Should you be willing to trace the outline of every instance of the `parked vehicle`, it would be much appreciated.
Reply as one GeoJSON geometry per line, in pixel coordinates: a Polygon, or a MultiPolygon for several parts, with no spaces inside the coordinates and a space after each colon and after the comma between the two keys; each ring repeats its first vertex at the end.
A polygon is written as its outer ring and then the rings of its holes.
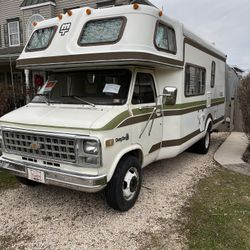
{"type": "Polygon", "coordinates": [[[105,189],[107,202],[112,208],[122,211],[127,211],[134,205],[140,192],[142,177],[142,168],[157,160],[174,157],[192,146],[201,154],[207,153],[210,143],[210,134],[224,119],[225,103],[225,78],[226,56],[222,53],[187,29],[180,23],[164,15],[156,7],[135,4],[126,6],[98,9],[82,8],[69,11],[64,15],[38,23],[17,62],[19,68],[34,70],[45,70],[47,81],[30,103],[0,118],[3,167],[13,173],[23,183],[30,185],[41,183],[56,185],[89,192],[95,192],[105,189]]]}

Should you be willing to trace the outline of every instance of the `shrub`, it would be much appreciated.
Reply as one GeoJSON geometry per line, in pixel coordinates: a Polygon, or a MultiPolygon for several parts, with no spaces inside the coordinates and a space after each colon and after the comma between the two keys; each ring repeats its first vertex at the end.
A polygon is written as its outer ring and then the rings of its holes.
{"type": "MultiPolygon", "coordinates": [[[[15,108],[13,93],[13,89],[11,85],[9,84],[5,84],[0,82],[0,117],[5,114],[11,111],[15,108]]],[[[18,86],[15,88],[16,102],[16,106],[19,107],[25,104],[25,91],[23,88],[23,86],[18,86]]]]}
{"type": "Polygon", "coordinates": [[[250,136],[250,73],[241,80],[241,83],[238,90],[238,97],[242,113],[244,126],[244,129],[248,136],[250,136]]]}

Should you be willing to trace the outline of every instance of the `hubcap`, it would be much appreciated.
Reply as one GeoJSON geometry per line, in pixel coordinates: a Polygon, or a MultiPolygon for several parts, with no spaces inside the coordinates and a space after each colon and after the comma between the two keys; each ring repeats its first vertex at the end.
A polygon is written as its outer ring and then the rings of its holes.
{"type": "Polygon", "coordinates": [[[205,142],[205,147],[208,148],[209,146],[210,141],[209,132],[206,133],[205,142]]]}
{"type": "Polygon", "coordinates": [[[133,167],[131,167],[127,172],[125,175],[123,183],[123,197],[127,200],[129,200],[133,198],[136,193],[137,189],[138,189],[139,181],[139,175],[137,169],[133,167]]]}

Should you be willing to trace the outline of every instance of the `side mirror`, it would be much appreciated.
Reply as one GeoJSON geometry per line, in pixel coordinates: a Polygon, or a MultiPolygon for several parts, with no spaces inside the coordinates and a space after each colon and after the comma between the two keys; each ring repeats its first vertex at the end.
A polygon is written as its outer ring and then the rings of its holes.
{"type": "Polygon", "coordinates": [[[175,87],[165,87],[163,90],[163,104],[166,105],[174,105],[176,102],[177,92],[177,88],[175,87]]]}

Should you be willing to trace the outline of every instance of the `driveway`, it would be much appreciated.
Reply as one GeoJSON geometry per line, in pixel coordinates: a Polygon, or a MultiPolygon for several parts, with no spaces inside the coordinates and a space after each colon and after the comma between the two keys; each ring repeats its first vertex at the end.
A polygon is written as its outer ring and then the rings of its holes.
{"type": "Polygon", "coordinates": [[[157,249],[161,248],[168,249],[185,249],[185,237],[179,233],[181,227],[179,221],[182,216],[180,212],[194,191],[195,186],[201,178],[211,173],[217,166],[213,159],[213,155],[218,147],[226,137],[226,133],[212,134],[212,141],[210,150],[207,155],[199,155],[186,152],[173,159],[159,161],[143,169],[143,186],[139,198],[134,208],[124,213],[119,213],[106,206],[104,193],[88,194],[55,187],[42,186],[30,187],[23,186],[17,189],[0,191],[0,249],[104,249],[157,249]]]}

